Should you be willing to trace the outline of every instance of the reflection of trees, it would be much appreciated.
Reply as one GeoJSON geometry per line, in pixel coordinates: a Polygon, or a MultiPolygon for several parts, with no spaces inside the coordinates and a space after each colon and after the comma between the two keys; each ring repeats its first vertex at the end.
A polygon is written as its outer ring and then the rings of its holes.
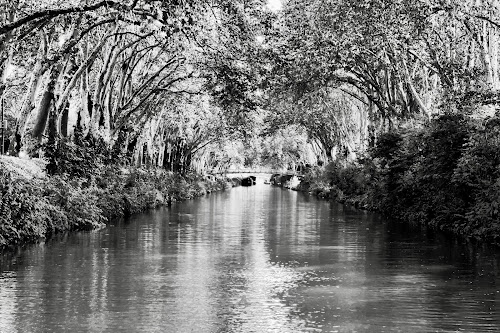
{"type": "MultiPolygon", "coordinates": [[[[2,270],[0,273],[0,331],[5,332],[13,332],[17,331],[16,309],[19,308],[16,296],[16,291],[18,288],[18,284],[16,280],[16,274],[7,270],[2,270]]],[[[0,264],[2,264],[2,257],[0,258],[0,264]]],[[[1,265],[0,267],[5,267],[1,265]]]]}
{"type": "Polygon", "coordinates": [[[71,331],[99,331],[115,329],[144,330],[160,327],[167,331],[221,331],[242,332],[271,327],[286,332],[301,331],[304,326],[321,324],[325,330],[339,326],[344,330],[377,331],[383,325],[414,331],[458,330],[487,331],[498,325],[495,307],[498,302],[498,260],[494,252],[487,249],[467,248],[427,236],[412,229],[391,224],[376,216],[330,202],[307,198],[301,194],[276,188],[257,186],[252,188],[240,188],[175,205],[169,208],[138,216],[130,221],[99,232],[77,234],[40,246],[31,247],[16,259],[15,275],[9,277],[5,269],[0,280],[0,329],[7,331],[51,331],[57,325],[71,331]]]}

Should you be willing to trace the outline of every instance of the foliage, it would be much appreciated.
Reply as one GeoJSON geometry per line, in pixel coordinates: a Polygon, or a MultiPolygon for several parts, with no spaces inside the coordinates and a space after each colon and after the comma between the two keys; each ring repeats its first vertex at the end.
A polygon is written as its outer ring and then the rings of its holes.
{"type": "MultiPolygon", "coordinates": [[[[255,32],[261,29],[261,17],[265,11],[261,1],[221,0],[206,2],[192,1],[91,1],[85,4],[76,2],[65,4],[58,0],[48,0],[40,2],[4,2],[0,4],[0,97],[6,101],[9,120],[9,135],[20,139],[24,149],[31,147],[29,139],[33,130],[37,148],[40,142],[49,160],[49,174],[66,174],[84,178],[100,165],[101,153],[115,160],[126,156],[124,164],[163,166],[171,170],[186,172],[192,168],[200,169],[204,155],[214,142],[221,141],[236,132],[252,133],[255,129],[253,119],[259,102],[255,94],[260,66],[255,66],[256,54],[255,32]],[[72,140],[74,127],[85,135],[86,140],[72,140]],[[56,132],[46,137],[47,120],[50,129],[56,132]]],[[[19,154],[12,143],[12,154],[19,154]]]]}
{"type": "Polygon", "coordinates": [[[500,202],[498,196],[500,181],[500,118],[497,116],[482,122],[456,114],[444,114],[435,118],[426,126],[420,129],[392,132],[382,135],[374,148],[364,158],[346,166],[336,162],[328,164],[320,174],[305,177],[309,184],[309,191],[321,193],[318,184],[331,193],[332,198],[366,208],[376,209],[389,216],[411,222],[428,224],[437,228],[470,237],[485,239],[498,243],[500,235],[500,202]]]}
{"type": "Polygon", "coordinates": [[[308,157],[309,148],[307,142],[307,135],[296,126],[288,126],[287,128],[275,130],[274,134],[263,137],[261,142],[262,150],[261,156],[262,160],[262,164],[270,167],[273,169],[277,169],[294,170],[299,165],[311,164],[316,161],[311,161],[308,157]]]}
{"type": "Polygon", "coordinates": [[[20,179],[14,179],[10,173],[4,170],[0,170],[0,191],[1,195],[0,218],[0,246],[2,247],[11,242],[15,243],[24,238],[31,238],[43,234],[50,220],[46,214],[41,214],[41,208],[48,202],[44,201],[40,201],[37,195],[41,189],[37,184],[31,187],[27,181],[20,179]]]}
{"type": "Polygon", "coordinates": [[[304,174],[302,180],[298,186],[298,190],[304,191],[308,191],[318,196],[323,197],[330,197],[331,186],[326,173],[324,167],[313,166],[315,167],[308,168],[304,174]]]}
{"type": "Polygon", "coordinates": [[[83,138],[81,131],[75,131],[75,135],[71,137],[50,140],[44,145],[45,157],[48,161],[46,168],[49,175],[61,175],[65,174],[71,177],[82,178],[88,178],[97,173],[102,167],[104,161],[114,162],[107,157],[109,155],[107,146],[101,138],[95,139],[92,137],[83,138]]]}
{"type": "Polygon", "coordinates": [[[497,243],[500,236],[500,199],[498,195],[500,188],[500,118],[497,116],[480,123],[476,122],[475,126],[460,158],[457,166],[452,177],[452,182],[463,189],[463,196],[471,206],[466,212],[463,225],[457,226],[476,236],[486,234],[493,238],[497,243]]]}
{"type": "Polygon", "coordinates": [[[73,230],[88,230],[98,228],[115,218],[136,213],[178,200],[190,199],[214,191],[226,188],[226,180],[206,181],[200,176],[193,174],[186,178],[160,169],[147,170],[141,169],[122,169],[114,167],[107,167],[94,172],[91,178],[80,178],[66,174],[56,175],[49,177],[27,179],[4,169],[0,169],[0,249],[48,237],[53,234],[73,230]]]}

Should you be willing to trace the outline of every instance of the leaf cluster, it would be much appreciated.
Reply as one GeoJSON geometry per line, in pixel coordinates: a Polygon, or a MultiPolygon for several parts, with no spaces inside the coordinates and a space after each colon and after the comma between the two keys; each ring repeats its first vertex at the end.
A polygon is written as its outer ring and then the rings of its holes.
{"type": "MultiPolygon", "coordinates": [[[[346,167],[335,162],[328,165],[317,177],[329,192],[329,196],[350,203],[364,207],[378,210],[392,217],[411,222],[427,224],[437,228],[470,237],[498,243],[500,238],[500,203],[498,196],[500,181],[500,122],[498,116],[481,121],[454,114],[445,114],[434,118],[426,127],[407,131],[397,131],[388,133],[380,137],[375,147],[362,159],[346,167]]],[[[314,179],[309,183],[314,184],[314,179]]]]}

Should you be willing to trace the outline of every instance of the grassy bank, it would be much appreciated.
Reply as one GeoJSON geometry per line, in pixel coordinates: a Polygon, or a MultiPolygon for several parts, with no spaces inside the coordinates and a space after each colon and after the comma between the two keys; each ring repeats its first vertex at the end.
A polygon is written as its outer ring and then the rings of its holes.
{"type": "Polygon", "coordinates": [[[420,223],[466,237],[500,245],[500,116],[481,120],[469,118],[461,115],[448,114],[434,118],[425,128],[394,131],[383,135],[378,139],[378,143],[363,158],[351,163],[334,162],[324,167],[311,169],[298,189],[310,192],[321,197],[330,198],[361,208],[374,210],[397,219],[413,223],[420,223]]]}
{"type": "Polygon", "coordinates": [[[66,231],[95,229],[103,226],[113,219],[139,212],[175,201],[190,199],[214,191],[226,188],[228,184],[223,180],[213,181],[207,180],[196,174],[184,176],[159,169],[140,169],[101,165],[98,171],[84,177],[78,177],[61,174],[47,176],[45,171],[46,163],[40,159],[26,160],[10,157],[0,157],[0,193],[1,197],[0,216],[0,249],[4,249],[24,243],[35,242],[52,234],[66,231]]]}

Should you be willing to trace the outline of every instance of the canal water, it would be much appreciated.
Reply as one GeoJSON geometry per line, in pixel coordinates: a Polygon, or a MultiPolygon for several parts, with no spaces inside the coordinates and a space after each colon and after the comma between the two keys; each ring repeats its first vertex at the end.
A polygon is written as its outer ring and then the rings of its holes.
{"type": "Polygon", "coordinates": [[[258,184],[257,186],[236,188],[135,216],[103,230],[69,235],[27,248],[13,255],[0,255],[0,332],[329,332],[496,332],[500,330],[500,255],[496,250],[465,245],[425,231],[389,222],[379,216],[284,189],[258,184]]]}

